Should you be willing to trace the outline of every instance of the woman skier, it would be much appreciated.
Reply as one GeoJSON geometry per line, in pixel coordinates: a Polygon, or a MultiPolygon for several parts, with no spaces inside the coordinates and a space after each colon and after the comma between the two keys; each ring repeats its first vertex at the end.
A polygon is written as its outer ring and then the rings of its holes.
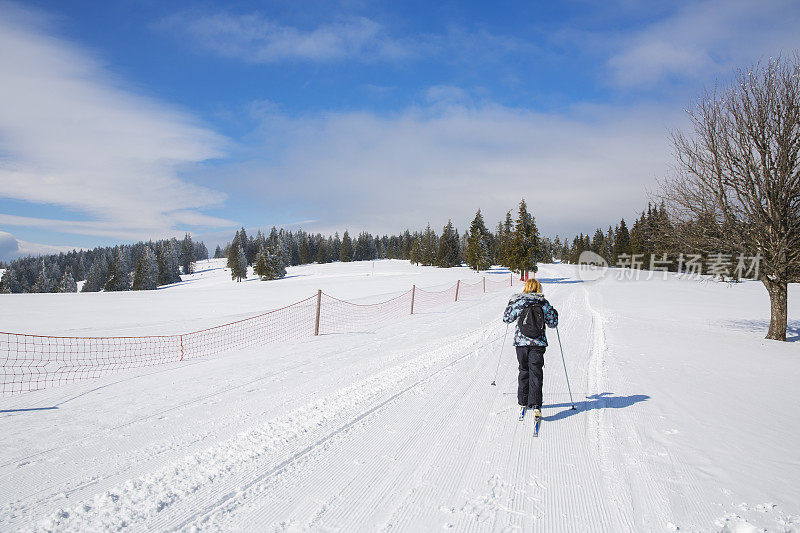
{"type": "Polygon", "coordinates": [[[558,312],[543,296],[541,283],[534,278],[526,280],[522,293],[513,295],[504,313],[503,322],[510,323],[517,320],[514,339],[519,365],[518,388],[518,402],[521,407],[520,420],[524,417],[526,408],[532,408],[536,419],[541,417],[544,353],[548,344],[545,333],[545,324],[554,329],[558,323],[558,312]]]}

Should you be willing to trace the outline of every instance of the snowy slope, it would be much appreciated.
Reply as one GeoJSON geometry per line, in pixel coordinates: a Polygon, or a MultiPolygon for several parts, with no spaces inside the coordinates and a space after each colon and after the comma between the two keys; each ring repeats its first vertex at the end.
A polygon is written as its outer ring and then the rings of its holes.
{"type": "MultiPolygon", "coordinates": [[[[764,289],[755,282],[732,286],[675,279],[580,283],[572,266],[552,265],[540,269],[548,297],[561,313],[560,331],[578,411],[571,411],[557,340],[552,330],[546,358],[544,419],[540,438],[531,437],[531,421],[517,422],[515,356],[509,341],[503,349],[497,388],[491,386],[506,327],[499,319],[512,289],[450,304],[438,311],[415,315],[368,333],[333,335],[214,358],[136,370],[95,380],[0,399],[0,530],[87,530],[120,528],[171,530],[336,530],[581,531],[747,531],[752,526],[773,531],[800,531],[800,454],[797,450],[799,344],[763,341],[768,308],[764,289]]],[[[230,283],[221,269],[200,272],[191,283],[146,295],[133,311],[116,295],[53,295],[20,303],[31,321],[2,312],[22,332],[41,322],[60,331],[79,329],[104,331],[170,329],[249,312],[308,296],[318,287],[339,296],[357,298],[466,279],[468,271],[419,268],[400,262],[376,262],[373,277],[370,263],[302,267],[305,275],[277,282],[230,283]],[[158,327],[156,319],[172,315],[162,308],[183,309],[183,316],[158,327]],[[62,315],[74,305],[84,319],[62,315]],[[114,317],[90,314],[116,308],[114,317]]],[[[796,286],[790,292],[790,319],[799,315],[796,286]]],[[[800,335],[799,323],[790,320],[793,340],[800,335]]]]}
{"type": "MultiPolygon", "coordinates": [[[[315,294],[319,288],[338,298],[362,302],[386,300],[391,296],[411,289],[412,284],[426,288],[449,287],[458,280],[475,281],[481,278],[468,268],[441,269],[429,267],[415,267],[406,261],[386,260],[371,262],[339,263],[290,267],[286,279],[264,282],[250,272],[248,279],[240,283],[232,282],[223,258],[196,262],[196,273],[182,277],[182,282],[161,287],[156,291],[136,291],[113,293],[45,294],[22,294],[4,295],[0,315],[0,331],[72,336],[173,334],[196,330],[243,318],[284,306],[315,294]]],[[[506,271],[487,272],[487,278],[507,280],[509,275],[506,271]]]]}

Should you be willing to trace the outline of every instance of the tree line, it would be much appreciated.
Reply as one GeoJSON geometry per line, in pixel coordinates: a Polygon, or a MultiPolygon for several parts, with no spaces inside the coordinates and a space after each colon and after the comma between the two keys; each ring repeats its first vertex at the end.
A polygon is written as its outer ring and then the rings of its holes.
{"type": "Polygon", "coordinates": [[[41,293],[78,292],[78,282],[83,281],[81,292],[144,290],[153,290],[162,285],[179,282],[181,273],[186,274],[193,272],[194,261],[208,258],[208,250],[203,242],[194,242],[188,232],[181,242],[175,238],[109,247],[103,247],[44,256],[20,258],[2,265],[5,271],[0,282],[0,293],[41,293]]]}
{"type": "Polygon", "coordinates": [[[557,235],[553,245],[552,257],[564,263],[578,263],[581,254],[585,251],[590,251],[599,255],[611,266],[629,264],[633,256],[648,258],[642,262],[642,269],[650,269],[649,257],[667,257],[666,263],[658,263],[671,271],[676,271],[679,265],[678,256],[687,251],[678,249],[667,237],[674,230],[663,201],[659,206],[648,203],[647,207],[634,222],[630,229],[623,218],[614,227],[610,226],[605,230],[598,227],[592,235],[580,233],[571,240],[565,238],[562,242],[557,235]]]}
{"type": "Polygon", "coordinates": [[[450,219],[439,234],[428,225],[424,230],[412,232],[407,229],[400,234],[378,236],[362,230],[354,239],[346,229],[340,238],[338,231],[332,236],[310,233],[303,230],[290,231],[273,227],[267,235],[258,230],[256,234],[248,236],[244,227],[238,230],[231,241],[223,247],[217,246],[214,258],[226,258],[233,279],[239,281],[246,278],[248,266],[253,266],[255,273],[263,280],[278,279],[285,275],[286,267],[314,263],[344,262],[383,259],[402,259],[420,265],[447,268],[468,264],[474,270],[484,270],[497,263],[519,273],[533,269],[537,262],[552,258],[553,244],[549,239],[540,237],[533,215],[528,212],[524,198],[518,206],[516,221],[507,211],[505,220],[499,223],[495,233],[487,229],[480,209],[468,229],[461,235],[450,219]]]}

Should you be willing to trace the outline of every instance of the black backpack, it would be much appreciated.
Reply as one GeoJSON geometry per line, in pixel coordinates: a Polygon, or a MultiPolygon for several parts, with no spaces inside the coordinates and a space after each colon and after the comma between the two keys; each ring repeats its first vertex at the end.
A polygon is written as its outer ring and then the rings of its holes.
{"type": "Polygon", "coordinates": [[[517,324],[520,333],[526,337],[532,339],[536,339],[544,335],[545,327],[545,322],[543,308],[543,302],[539,301],[535,301],[527,305],[523,310],[518,319],[517,324]]]}

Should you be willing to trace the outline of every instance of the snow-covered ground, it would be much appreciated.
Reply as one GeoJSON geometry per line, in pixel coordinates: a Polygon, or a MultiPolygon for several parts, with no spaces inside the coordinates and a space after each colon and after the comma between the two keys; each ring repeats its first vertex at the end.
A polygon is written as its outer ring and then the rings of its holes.
{"type": "MultiPolygon", "coordinates": [[[[531,420],[517,422],[515,356],[509,340],[501,352],[506,326],[499,320],[512,288],[452,303],[437,310],[407,317],[373,331],[335,335],[120,373],[92,380],[0,399],[0,530],[104,530],[121,528],[167,530],[428,531],[451,527],[459,531],[715,531],[800,531],[800,393],[800,343],[764,341],[769,309],[765,289],[756,281],[733,285],[674,279],[618,280],[611,276],[596,284],[581,283],[571,265],[543,265],[539,273],[547,296],[561,314],[560,331],[577,410],[572,412],[556,337],[552,330],[546,358],[544,418],[540,438],[532,438],[531,420]],[[499,354],[502,358],[496,387],[491,386],[499,354]]],[[[458,279],[479,279],[467,270],[416,267],[395,260],[361,263],[293,267],[284,281],[233,283],[217,261],[209,261],[181,284],[147,293],[2,296],[0,330],[52,334],[132,334],[175,333],[224,322],[299,300],[321,289],[337,298],[378,301],[416,285],[445,287],[458,279]]],[[[800,289],[790,287],[790,340],[800,340],[800,289]]]]}

